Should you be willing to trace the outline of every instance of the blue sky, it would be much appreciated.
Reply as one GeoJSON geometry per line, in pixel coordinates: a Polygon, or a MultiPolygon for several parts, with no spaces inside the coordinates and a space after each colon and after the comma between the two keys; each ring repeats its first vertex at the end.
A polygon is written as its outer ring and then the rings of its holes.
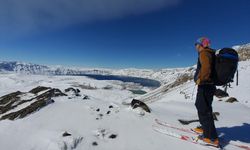
{"type": "Polygon", "coordinates": [[[150,68],[155,69],[173,67],[183,67],[195,64],[197,59],[197,54],[194,48],[194,41],[201,36],[206,36],[210,38],[212,42],[212,47],[216,49],[224,47],[230,47],[237,44],[244,44],[250,42],[250,0],[219,0],[202,1],[198,0],[128,0],[117,0],[103,1],[93,0],[90,2],[86,0],[77,0],[73,1],[61,0],[61,2],[53,0],[37,0],[37,4],[30,0],[24,0],[21,2],[0,2],[0,40],[0,60],[14,60],[41,64],[92,67],[119,68],[150,68]]]}

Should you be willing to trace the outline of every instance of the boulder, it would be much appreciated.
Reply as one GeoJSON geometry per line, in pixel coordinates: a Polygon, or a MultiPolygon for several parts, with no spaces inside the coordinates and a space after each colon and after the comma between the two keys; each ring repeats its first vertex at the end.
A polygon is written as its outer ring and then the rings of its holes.
{"type": "Polygon", "coordinates": [[[216,90],[214,95],[218,98],[222,98],[227,97],[230,95],[228,93],[220,89],[216,89],[216,90]]]}
{"type": "Polygon", "coordinates": [[[65,131],[62,135],[64,137],[71,136],[71,134],[69,134],[69,133],[65,131]]]}
{"type": "Polygon", "coordinates": [[[82,96],[78,93],[82,92],[78,89],[70,88],[66,88],[68,89],[65,89],[66,94],[68,92],[72,92],[76,95],[74,96],[82,96]]]}
{"type": "Polygon", "coordinates": [[[227,99],[226,102],[231,103],[238,102],[238,100],[236,99],[237,98],[231,97],[227,99]]]}
{"type": "Polygon", "coordinates": [[[90,99],[89,96],[85,95],[83,98],[83,100],[86,100],[90,99]]]}
{"type": "Polygon", "coordinates": [[[138,107],[142,108],[144,110],[149,113],[151,112],[150,108],[143,102],[139,100],[135,99],[134,98],[131,102],[131,107],[134,109],[138,107]]]}

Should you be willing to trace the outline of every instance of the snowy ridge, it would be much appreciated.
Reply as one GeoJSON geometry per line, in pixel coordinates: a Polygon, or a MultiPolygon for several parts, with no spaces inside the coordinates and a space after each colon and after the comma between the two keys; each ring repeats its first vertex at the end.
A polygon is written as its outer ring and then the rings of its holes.
{"type": "Polygon", "coordinates": [[[105,69],[99,69],[77,68],[70,68],[59,66],[52,66],[52,67],[34,64],[29,63],[13,62],[0,62],[0,73],[17,73],[26,74],[47,75],[73,75],[94,74],[109,75],[128,76],[139,77],[157,80],[163,83],[164,84],[174,80],[180,76],[184,74],[193,74],[193,73],[195,69],[194,67],[181,68],[167,69],[155,70],[157,71],[150,69],[121,69],[117,70],[105,69]]]}
{"type": "Polygon", "coordinates": [[[70,75],[89,74],[107,74],[109,73],[108,69],[94,69],[76,68],[70,68],[59,66],[51,66],[53,67],[48,66],[35,64],[29,63],[19,62],[13,61],[7,62],[9,61],[0,61],[0,73],[12,73],[10,72],[25,74],[29,74],[48,75],[70,75]]]}
{"type": "Polygon", "coordinates": [[[49,67],[42,65],[33,64],[29,63],[17,62],[12,62],[0,61],[0,72],[14,72],[19,73],[36,74],[43,74],[45,72],[49,72],[49,67]]]}

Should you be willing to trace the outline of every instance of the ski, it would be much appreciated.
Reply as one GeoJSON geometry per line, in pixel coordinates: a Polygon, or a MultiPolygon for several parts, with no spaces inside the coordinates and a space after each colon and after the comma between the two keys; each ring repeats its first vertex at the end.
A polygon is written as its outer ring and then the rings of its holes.
{"type": "Polygon", "coordinates": [[[220,148],[215,147],[211,145],[209,145],[205,143],[198,141],[200,140],[195,140],[198,138],[194,136],[189,136],[173,132],[174,131],[169,131],[169,130],[158,127],[154,125],[152,127],[154,128],[152,129],[156,131],[156,132],[164,134],[174,138],[178,138],[177,139],[185,141],[191,143],[203,146],[209,149],[216,150],[225,150],[225,149],[218,147],[220,148]]]}
{"type": "MultiPolygon", "coordinates": [[[[177,127],[166,122],[162,121],[158,119],[155,119],[155,122],[159,125],[170,128],[184,132],[189,133],[195,135],[200,135],[191,129],[178,127],[177,127]]],[[[221,141],[223,145],[229,144],[236,147],[246,150],[250,150],[250,147],[242,144],[232,143],[234,142],[228,141],[228,142],[226,141],[222,138],[220,138],[220,143],[221,141]]]]}

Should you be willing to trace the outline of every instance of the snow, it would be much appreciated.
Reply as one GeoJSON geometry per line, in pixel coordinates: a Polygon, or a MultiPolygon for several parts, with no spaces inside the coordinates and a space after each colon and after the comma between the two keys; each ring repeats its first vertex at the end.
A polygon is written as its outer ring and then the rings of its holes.
{"type": "MultiPolygon", "coordinates": [[[[160,93],[165,89],[164,85],[152,91],[148,95],[158,95],[152,100],[147,102],[153,113],[147,113],[140,109],[133,109],[130,107],[122,104],[123,101],[132,100],[132,98],[145,97],[136,95],[125,89],[124,90],[121,82],[95,80],[81,76],[60,76],[38,75],[13,74],[0,74],[0,96],[17,91],[27,92],[38,86],[45,86],[54,88],[58,88],[63,92],[66,88],[73,87],[81,89],[80,95],[89,95],[90,100],[83,100],[82,97],[74,97],[71,99],[64,97],[53,98],[55,102],[28,116],[23,119],[18,119],[14,121],[4,120],[0,122],[0,150],[58,150],[73,149],[80,150],[84,149],[91,150],[108,150],[112,149],[125,150],[180,149],[205,150],[209,148],[179,140],[156,132],[152,129],[152,125],[156,125],[154,119],[158,118],[179,127],[191,128],[196,127],[199,123],[193,123],[183,127],[176,119],[197,119],[197,113],[194,105],[196,88],[193,82],[188,82],[164,93],[160,93]],[[86,89],[82,89],[77,85],[89,85],[97,88],[92,90],[86,89]],[[65,131],[73,135],[68,137],[61,137],[65,131]],[[112,134],[117,135],[115,139],[109,138],[112,134]],[[112,89],[102,89],[107,86],[112,86],[112,89]],[[93,142],[97,142],[98,146],[93,146],[93,142]],[[113,108],[108,107],[112,104],[113,108]],[[110,114],[106,113],[110,110],[110,114]]],[[[213,105],[214,111],[220,113],[219,120],[215,122],[218,132],[224,134],[224,138],[231,140],[236,143],[250,146],[250,136],[248,131],[250,131],[250,93],[249,95],[250,87],[250,61],[246,61],[239,64],[239,86],[232,85],[229,91],[230,96],[236,97],[240,103],[226,103],[215,98],[213,105]]],[[[161,83],[168,83],[174,79],[180,74],[187,73],[190,68],[178,69],[167,69],[159,71],[135,71],[121,70],[116,74],[143,76],[161,79],[161,83]]],[[[232,150],[240,149],[229,144],[225,149],[232,150]]],[[[22,100],[33,96],[28,94],[22,96],[22,100]]],[[[20,109],[25,106],[22,105],[15,109],[20,109]]],[[[174,132],[175,130],[168,129],[174,132]]]]}

